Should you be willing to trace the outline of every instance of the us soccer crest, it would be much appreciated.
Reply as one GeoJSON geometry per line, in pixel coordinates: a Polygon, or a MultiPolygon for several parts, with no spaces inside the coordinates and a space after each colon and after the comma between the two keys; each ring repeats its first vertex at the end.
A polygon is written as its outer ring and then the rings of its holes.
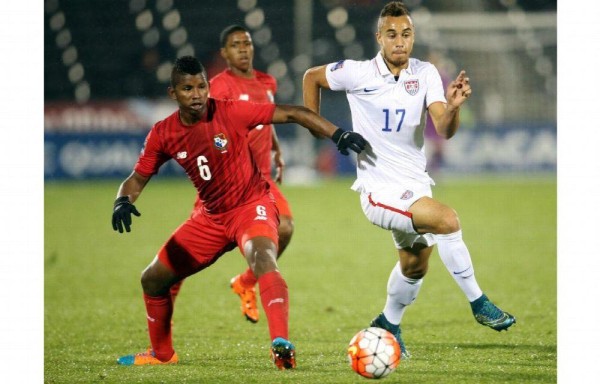
{"type": "Polygon", "coordinates": [[[416,80],[408,80],[404,82],[404,86],[406,91],[412,96],[416,95],[419,90],[419,83],[418,79],[414,79],[416,80]]]}
{"type": "Polygon", "coordinates": [[[228,144],[228,140],[227,139],[223,133],[216,134],[213,139],[215,147],[222,152],[226,152],[226,148],[228,144]]]}
{"type": "Polygon", "coordinates": [[[406,190],[401,196],[400,198],[403,200],[407,200],[413,197],[413,192],[409,190],[406,190]]]}

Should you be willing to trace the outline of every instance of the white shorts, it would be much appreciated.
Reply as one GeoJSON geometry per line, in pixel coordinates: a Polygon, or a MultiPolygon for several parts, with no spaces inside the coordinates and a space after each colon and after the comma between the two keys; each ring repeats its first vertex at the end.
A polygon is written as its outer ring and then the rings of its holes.
{"type": "Polygon", "coordinates": [[[430,184],[415,183],[406,183],[408,184],[399,185],[398,188],[382,190],[369,193],[365,192],[361,192],[361,205],[364,213],[371,223],[380,227],[391,231],[393,239],[397,249],[408,248],[412,247],[417,243],[423,244],[427,246],[431,246],[437,244],[433,234],[418,234],[413,226],[412,215],[408,210],[413,203],[423,196],[432,197],[431,187],[430,184]]]}

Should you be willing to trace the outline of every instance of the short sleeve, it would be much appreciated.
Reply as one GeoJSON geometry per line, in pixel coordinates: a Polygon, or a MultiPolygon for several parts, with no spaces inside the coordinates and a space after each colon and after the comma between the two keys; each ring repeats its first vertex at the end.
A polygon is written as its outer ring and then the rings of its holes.
{"type": "Polygon", "coordinates": [[[145,177],[151,176],[157,173],[159,169],[169,158],[161,149],[160,139],[155,125],[148,134],[146,138],[138,160],[134,167],[134,171],[145,177]]]}
{"type": "Polygon", "coordinates": [[[224,79],[220,78],[218,80],[216,78],[210,81],[210,97],[217,99],[225,99],[230,98],[231,91],[227,84],[227,83],[224,79]]]}
{"type": "Polygon", "coordinates": [[[266,125],[272,123],[273,116],[276,106],[275,104],[269,103],[258,103],[247,101],[235,100],[237,101],[231,101],[231,107],[228,113],[231,113],[231,117],[234,121],[242,123],[244,127],[249,130],[261,124],[266,125]]]}
{"type": "Polygon", "coordinates": [[[438,71],[431,63],[428,67],[426,76],[427,86],[426,103],[427,107],[428,107],[435,102],[440,102],[447,103],[445,96],[445,92],[441,77],[438,71]]]}
{"type": "Polygon", "coordinates": [[[356,75],[358,66],[358,62],[351,60],[341,60],[337,62],[328,64],[326,67],[326,76],[330,89],[334,91],[351,90],[355,88],[357,81],[357,77],[356,75]]]}

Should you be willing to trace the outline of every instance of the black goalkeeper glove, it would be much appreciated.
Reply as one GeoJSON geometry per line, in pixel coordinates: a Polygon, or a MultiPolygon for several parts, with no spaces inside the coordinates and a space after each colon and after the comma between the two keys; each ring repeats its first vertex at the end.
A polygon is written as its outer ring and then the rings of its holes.
{"type": "Polygon", "coordinates": [[[334,133],[331,138],[336,145],[339,152],[344,155],[349,155],[348,149],[352,150],[358,154],[363,150],[364,150],[368,143],[360,134],[350,131],[345,131],[339,127],[334,133]]]}
{"type": "Polygon", "coordinates": [[[131,231],[130,227],[132,223],[131,213],[139,217],[141,215],[133,204],[129,200],[128,196],[121,196],[115,200],[113,212],[112,217],[112,225],[114,230],[123,233],[123,225],[127,233],[131,231]]]}

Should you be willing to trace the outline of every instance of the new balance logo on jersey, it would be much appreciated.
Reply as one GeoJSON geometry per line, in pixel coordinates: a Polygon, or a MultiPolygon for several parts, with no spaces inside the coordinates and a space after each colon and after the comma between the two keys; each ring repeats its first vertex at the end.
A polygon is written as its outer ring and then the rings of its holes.
{"type": "Polygon", "coordinates": [[[417,94],[419,90],[419,83],[418,79],[414,79],[416,80],[410,80],[404,81],[404,87],[407,92],[411,95],[413,96],[417,94]]]}
{"type": "Polygon", "coordinates": [[[177,152],[176,157],[176,159],[186,159],[187,157],[187,152],[185,151],[181,151],[183,152],[177,152]]]}

